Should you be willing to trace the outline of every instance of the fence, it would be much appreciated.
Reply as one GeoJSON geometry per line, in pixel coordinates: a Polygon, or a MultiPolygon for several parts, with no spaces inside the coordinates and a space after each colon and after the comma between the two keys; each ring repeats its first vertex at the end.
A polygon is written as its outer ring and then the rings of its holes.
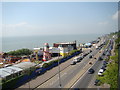
{"type": "MultiPolygon", "coordinates": [[[[54,67],[58,66],[58,62],[56,62],[46,68],[41,67],[35,70],[30,72],[30,74],[26,74],[22,76],[22,77],[15,81],[13,81],[17,83],[13,83],[15,84],[13,86],[15,87],[12,87],[8,84],[3,86],[7,86],[8,87],[3,87],[3,89],[9,88],[13,88],[13,89],[18,87],[24,84],[34,78],[35,78],[40,75],[44,73],[48,70],[52,69],[54,67]]],[[[59,62],[60,64],[75,56],[81,53],[80,52],[79,50],[78,52],[76,52],[70,56],[68,56],[59,60],[61,61],[59,62]]]]}

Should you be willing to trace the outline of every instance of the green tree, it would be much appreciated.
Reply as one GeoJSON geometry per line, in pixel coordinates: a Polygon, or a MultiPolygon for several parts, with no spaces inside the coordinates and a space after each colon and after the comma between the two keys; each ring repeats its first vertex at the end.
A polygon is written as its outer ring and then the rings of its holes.
{"type": "Polygon", "coordinates": [[[29,55],[33,53],[32,50],[26,49],[18,49],[20,50],[12,51],[8,52],[9,55],[18,56],[29,55]]]}

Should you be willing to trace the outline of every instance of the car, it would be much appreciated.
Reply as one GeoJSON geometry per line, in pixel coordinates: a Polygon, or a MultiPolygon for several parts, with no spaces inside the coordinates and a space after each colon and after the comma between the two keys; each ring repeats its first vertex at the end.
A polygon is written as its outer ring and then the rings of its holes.
{"type": "Polygon", "coordinates": [[[90,68],[88,71],[89,74],[93,74],[95,72],[94,69],[90,68]]]}
{"type": "Polygon", "coordinates": [[[102,76],[102,74],[104,71],[104,69],[100,69],[98,73],[99,76],[102,76]]]}
{"type": "Polygon", "coordinates": [[[76,63],[77,62],[73,61],[72,60],[71,65],[75,65],[76,63]]]}
{"type": "Polygon", "coordinates": [[[92,51],[93,50],[90,50],[90,54],[92,51]]]}
{"type": "Polygon", "coordinates": [[[77,63],[78,61],[78,57],[76,57],[72,60],[77,63]]]}
{"type": "Polygon", "coordinates": [[[90,55],[89,58],[92,58],[94,56],[90,55]]]}
{"type": "Polygon", "coordinates": [[[107,67],[107,65],[105,64],[103,64],[103,67],[107,67]]]}
{"type": "Polygon", "coordinates": [[[100,68],[105,70],[106,68],[106,66],[104,65],[100,68]]]}
{"type": "Polygon", "coordinates": [[[80,56],[78,57],[80,61],[81,60],[83,59],[83,56],[80,56]]]}
{"type": "Polygon", "coordinates": [[[94,83],[94,85],[96,85],[101,81],[97,79],[96,79],[94,83]]]}
{"type": "Polygon", "coordinates": [[[99,60],[103,60],[103,58],[101,56],[97,59],[99,60]]]}
{"type": "Polygon", "coordinates": [[[107,61],[103,61],[103,65],[104,65],[108,64],[107,61]]]}
{"type": "Polygon", "coordinates": [[[103,52],[103,56],[105,56],[106,52],[103,52]]]}
{"type": "Polygon", "coordinates": [[[83,56],[83,57],[87,56],[86,52],[83,56]]]}

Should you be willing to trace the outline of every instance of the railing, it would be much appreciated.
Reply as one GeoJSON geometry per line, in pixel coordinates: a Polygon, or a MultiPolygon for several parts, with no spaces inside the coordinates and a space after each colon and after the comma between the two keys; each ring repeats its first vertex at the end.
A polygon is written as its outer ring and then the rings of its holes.
{"type": "MultiPolygon", "coordinates": [[[[46,68],[41,67],[29,73],[32,73],[28,75],[26,74],[22,76],[22,77],[15,81],[12,81],[17,83],[13,83],[15,84],[13,86],[15,87],[11,87],[10,85],[4,85],[8,87],[3,87],[3,89],[6,88],[4,89],[9,88],[16,88],[24,84],[34,78],[35,78],[40,75],[44,73],[48,70],[52,69],[54,67],[58,66],[58,62],[56,62],[46,68]]],[[[60,64],[64,62],[77,55],[80,54],[80,51],[78,51],[73,54],[64,58],[60,59],[60,63],[59,61],[60,64]]]]}

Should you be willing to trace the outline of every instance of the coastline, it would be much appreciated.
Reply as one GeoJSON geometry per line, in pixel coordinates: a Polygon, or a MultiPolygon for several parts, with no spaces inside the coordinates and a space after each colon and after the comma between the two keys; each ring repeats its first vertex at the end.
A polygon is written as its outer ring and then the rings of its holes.
{"type": "Polygon", "coordinates": [[[18,37],[14,38],[16,37],[11,37],[9,38],[5,37],[1,40],[3,40],[2,43],[2,51],[5,52],[16,50],[24,48],[32,49],[36,47],[43,47],[46,42],[51,46],[53,46],[53,43],[62,42],[68,42],[75,41],[76,39],[77,43],[77,47],[78,45],[78,44],[82,43],[86,43],[97,39],[97,38],[103,36],[100,34],[101,35],[96,34],[92,34],[86,35],[82,34],[84,35],[50,35],[46,36],[48,35],[42,36],[34,36],[18,37]]]}

